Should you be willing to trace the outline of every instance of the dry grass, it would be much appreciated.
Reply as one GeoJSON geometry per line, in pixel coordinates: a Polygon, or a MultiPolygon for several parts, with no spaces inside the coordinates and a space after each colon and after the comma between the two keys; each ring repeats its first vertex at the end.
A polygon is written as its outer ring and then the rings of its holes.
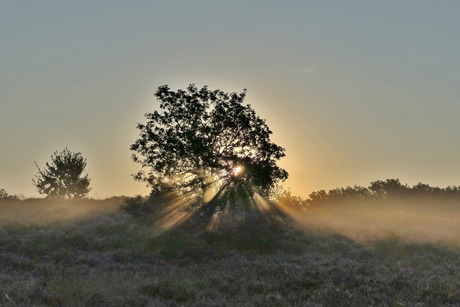
{"type": "MultiPolygon", "coordinates": [[[[336,212],[331,208],[323,208],[328,214],[308,211],[302,220],[308,226],[303,230],[285,230],[282,238],[268,243],[258,238],[251,240],[242,234],[223,238],[183,229],[171,232],[160,238],[154,236],[154,229],[136,223],[128,216],[120,212],[112,212],[115,204],[94,208],[88,203],[89,213],[80,213],[59,223],[57,218],[46,219],[47,224],[31,213],[32,222],[25,219],[9,222],[3,214],[0,232],[0,306],[460,306],[460,250],[446,241],[425,240],[405,234],[414,231],[407,217],[385,221],[385,213],[368,208],[359,212],[358,208],[342,208],[336,212]],[[400,231],[383,231],[380,226],[390,228],[400,222],[400,231]],[[374,225],[364,223],[375,214],[374,225]],[[374,227],[379,218],[383,223],[374,227]],[[343,224],[335,224],[339,219],[343,224]]],[[[455,210],[430,216],[426,227],[438,227],[448,216],[450,228],[456,229],[455,210]]],[[[37,212],[46,212],[46,202],[35,203],[37,212]]],[[[0,203],[2,213],[13,207],[0,203]]]]}

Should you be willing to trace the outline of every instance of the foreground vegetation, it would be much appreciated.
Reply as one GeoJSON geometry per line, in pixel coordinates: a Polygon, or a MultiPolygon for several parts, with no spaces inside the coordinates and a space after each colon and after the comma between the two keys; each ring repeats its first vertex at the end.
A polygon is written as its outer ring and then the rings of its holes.
{"type": "MultiPolygon", "coordinates": [[[[177,229],[158,237],[150,225],[137,223],[128,215],[117,210],[120,199],[109,201],[88,201],[53,204],[43,200],[0,202],[0,306],[456,306],[460,305],[460,250],[457,245],[441,240],[424,241],[405,236],[414,224],[400,225],[409,221],[406,217],[393,218],[400,211],[384,212],[375,207],[370,211],[360,211],[362,221],[377,215],[386,222],[386,228],[364,230],[358,227],[354,230],[348,226],[361,222],[357,219],[358,208],[334,210],[330,208],[307,212],[304,217],[305,229],[288,229],[275,238],[257,236],[250,238],[244,233],[236,233],[232,236],[224,237],[177,229]],[[26,215],[34,206],[35,210],[55,207],[56,218],[70,208],[68,212],[80,212],[65,221],[50,219],[40,222],[36,214],[26,215]],[[87,215],[77,210],[80,205],[87,208],[87,215]],[[341,218],[342,223],[331,222],[334,215],[341,218]],[[6,218],[13,205],[17,213],[6,218]],[[388,229],[392,222],[397,223],[397,228],[388,229]]],[[[440,224],[447,224],[445,215],[433,216],[427,228],[436,226],[436,217],[440,224]]],[[[452,211],[448,215],[450,223],[458,222],[457,217],[452,211]]]]}

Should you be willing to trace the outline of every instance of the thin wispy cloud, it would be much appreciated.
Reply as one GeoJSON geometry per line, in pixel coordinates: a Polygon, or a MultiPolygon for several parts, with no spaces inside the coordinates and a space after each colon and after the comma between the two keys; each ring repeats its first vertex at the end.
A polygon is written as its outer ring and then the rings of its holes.
{"type": "Polygon", "coordinates": [[[306,75],[311,74],[316,70],[314,68],[310,68],[306,67],[304,68],[298,68],[294,70],[296,74],[306,75]]]}

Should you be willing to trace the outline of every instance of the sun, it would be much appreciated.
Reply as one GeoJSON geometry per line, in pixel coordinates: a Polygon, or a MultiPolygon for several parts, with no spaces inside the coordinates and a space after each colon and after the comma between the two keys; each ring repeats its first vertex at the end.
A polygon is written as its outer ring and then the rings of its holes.
{"type": "Polygon", "coordinates": [[[237,176],[238,175],[242,172],[242,167],[240,166],[236,166],[238,167],[234,167],[232,173],[233,176],[237,176]]]}

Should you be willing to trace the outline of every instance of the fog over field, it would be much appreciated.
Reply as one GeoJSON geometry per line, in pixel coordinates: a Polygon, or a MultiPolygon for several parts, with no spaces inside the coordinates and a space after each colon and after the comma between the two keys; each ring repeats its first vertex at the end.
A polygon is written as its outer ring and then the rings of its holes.
{"type": "Polygon", "coordinates": [[[279,229],[280,233],[262,233],[255,237],[241,229],[232,231],[230,237],[189,229],[173,228],[159,236],[153,223],[141,222],[118,210],[123,199],[114,198],[106,200],[0,200],[0,305],[5,306],[161,306],[366,306],[406,305],[411,306],[457,306],[460,302],[460,286],[458,281],[460,252],[458,236],[458,207],[453,202],[427,202],[411,203],[406,201],[323,204],[306,208],[299,213],[299,208],[283,206],[297,222],[293,229],[279,229]]]}
{"type": "Polygon", "coordinates": [[[109,200],[63,200],[57,199],[53,200],[41,199],[30,199],[22,201],[10,200],[4,200],[0,201],[0,223],[4,225],[29,226],[50,226],[57,223],[70,222],[77,222],[83,219],[89,219],[118,210],[122,201],[115,199],[109,200]]]}
{"type": "MultiPolygon", "coordinates": [[[[310,206],[300,211],[287,206],[281,206],[296,223],[296,227],[327,233],[333,233],[345,236],[361,244],[367,244],[373,241],[392,236],[397,237],[406,242],[419,243],[440,243],[456,247],[460,245],[460,208],[458,204],[453,202],[407,201],[395,200],[387,203],[376,201],[370,201],[355,203],[349,201],[341,204],[310,206]]],[[[73,223],[118,211],[126,197],[115,197],[105,200],[57,200],[31,199],[23,201],[0,201],[0,223],[4,226],[50,226],[63,223],[73,223]]]]}
{"type": "Polygon", "coordinates": [[[370,203],[356,205],[350,204],[331,206],[307,209],[305,214],[294,216],[295,220],[304,227],[311,229],[341,234],[360,243],[366,243],[383,238],[393,236],[401,238],[404,242],[421,243],[441,243],[454,246],[460,246],[460,208],[458,204],[438,205],[432,206],[426,203],[419,204],[415,203],[397,202],[383,205],[370,203]]]}

